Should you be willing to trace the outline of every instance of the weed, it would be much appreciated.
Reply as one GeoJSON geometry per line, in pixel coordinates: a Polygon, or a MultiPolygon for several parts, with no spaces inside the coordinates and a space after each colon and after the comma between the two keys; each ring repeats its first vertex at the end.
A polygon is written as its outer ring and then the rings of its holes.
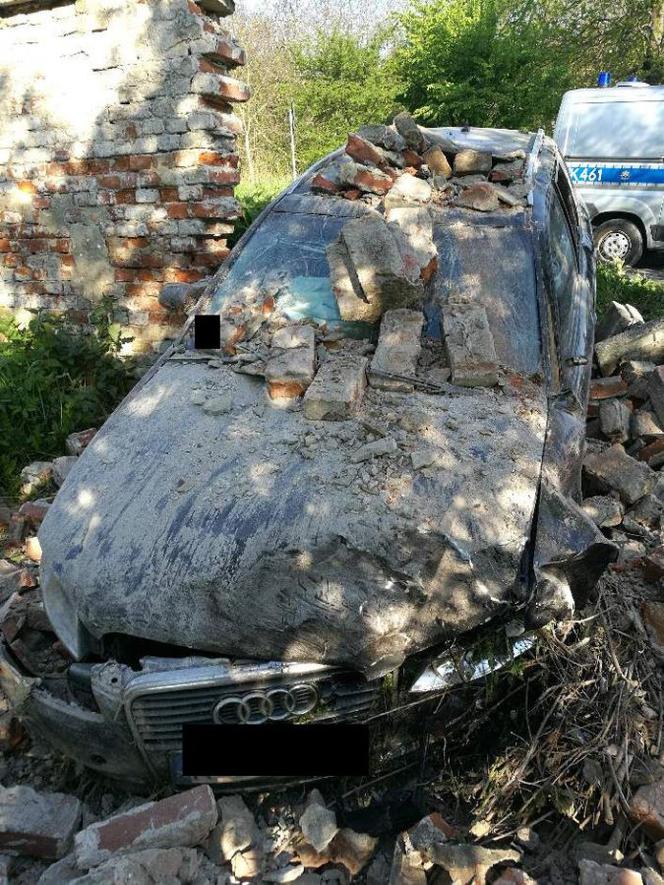
{"type": "Polygon", "coordinates": [[[598,316],[602,316],[612,301],[631,304],[638,309],[646,320],[651,320],[664,316],[664,284],[650,280],[632,271],[628,271],[619,263],[612,264],[598,263],[597,272],[597,310],[598,316]]]}
{"type": "Polygon", "coordinates": [[[120,358],[119,352],[126,341],[112,321],[113,305],[104,300],[92,313],[89,327],[80,327],[59,316],[45,312],[37,312],[26,328],[21,328],[11,316],[0,315],[0,496],[14,498],[18,495],[20,469],[31,461],[51,458],[63,454],[67,435],[75,431],[100,424],[132,387],[136,380],[133,363],[120,358]]]}

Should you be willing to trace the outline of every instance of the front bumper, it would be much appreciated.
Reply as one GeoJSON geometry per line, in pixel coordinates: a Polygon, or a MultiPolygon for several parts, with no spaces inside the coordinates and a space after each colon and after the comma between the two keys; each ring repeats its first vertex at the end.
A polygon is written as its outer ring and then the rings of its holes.
{"type": "MultiPolygon", "coordinates": [[[[227,789],[263,789],[286,785],[293,780],[233,776],[192,779],[182,775],[182,726],[186,724],[257,725],[269,722],[314,723],[369,722],[373,769],[386,771],[419,745],[427,717],[445,712],[439,700],[450,688],[477,680],[507,665],[533,647],[534,637],[509,638],[505,635],[486,660],[471,638],[465,650],[412,660],[409,675],[403,670],[369,682],[361,674],[322,664],[236,661],[203,657],[179,658],[143,657],[138,671],[112,660],[99,664],[71,664],[65,672],[37,677],[28,674],[5,639],[0,637],[0,684],[15,712],[34,736],[95,771],[139,789],[170,781],[177,787],[207,782],[227,789]]],[[[492,625],[488,630],[495,640],[500,632],[492,625]]]]}
{"type": "Polygon", "coordinates": [[[4,641],[0,641],[0,686],[29,732],[69,757],[109,777],[141,788],[170,780],[176,787],[204,783],[257,789],[268,785],[258,777],[193,779],[183,775],[181,767],[181,726],[186,723],[232,724],[233,718],[248,713],[248,724],[266,721],[321,722],[352,721],[380,708],[382,701],[382,682],[367,683],[362,677],[319,664],[242,663],[218,662],[189,663],[172,660],[147,659],[141,673],[114,662],[89,666],[91,694],[89,708],[76,700],[69,689],[60,698],[47,687],[46,680],[25,675],[4,641]]]}
{"type": "Polygon", "coordinates": [[[14,711],[31,733],[64,754],[111,778],[141,786],[150,784],[151,776],[126,724],[122,720],[110,721],[104,716],[68,700],[61,699],[43,686],[41,679],[27,676],[23,674],[4,641],[0,641],[0,687],[6,695],[14,711]]]}

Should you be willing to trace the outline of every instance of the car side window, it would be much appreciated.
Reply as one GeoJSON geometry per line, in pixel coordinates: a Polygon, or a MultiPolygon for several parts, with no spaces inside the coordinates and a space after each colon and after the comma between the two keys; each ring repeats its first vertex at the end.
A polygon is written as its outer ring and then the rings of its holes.
{"type": "Polygon", "coordinates": [[[547,242],[548,272],[554,309],[557,319],[559,350],[565,339],[565,333],[572,304],[577,257],[575,243],[566,213],[557,191],[553,189],[551,193],[551,202],[547,242]]]}

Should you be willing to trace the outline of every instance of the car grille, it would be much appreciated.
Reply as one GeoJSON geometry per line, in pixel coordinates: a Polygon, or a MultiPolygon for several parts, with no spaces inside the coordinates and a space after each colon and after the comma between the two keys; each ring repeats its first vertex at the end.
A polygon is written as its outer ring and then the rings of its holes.
{"type": "Polygon", "coordinates": [[[266,722],[286,721],[306,717],[305,721],[330,722],[360,717],[379,706],[381,695],[381,680],[368,683],[353,674],[338,674],[281,679],[267,683],[263,680],[232,685],[185,685],[165,690],[149,690],[134,695],[127,706],[128,716],[135,732],[148,752],[168,752],[181,749],[183,724],[262,724],[266,722]]]}

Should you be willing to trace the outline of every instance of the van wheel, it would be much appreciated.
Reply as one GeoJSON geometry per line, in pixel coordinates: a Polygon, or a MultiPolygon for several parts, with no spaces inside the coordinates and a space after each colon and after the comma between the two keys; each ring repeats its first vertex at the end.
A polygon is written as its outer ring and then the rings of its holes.
{"type": "Polygon", "coordinates": [[[604,222],[596,227],[594,231],[594,242],[598,257],[602,262],[611,262],[618,260],[626,265],[633,266],[638,263],[643,254],[644,248],[643,238],[639,229],[634,223],[624,219],[616,218],[604,222]]]}

